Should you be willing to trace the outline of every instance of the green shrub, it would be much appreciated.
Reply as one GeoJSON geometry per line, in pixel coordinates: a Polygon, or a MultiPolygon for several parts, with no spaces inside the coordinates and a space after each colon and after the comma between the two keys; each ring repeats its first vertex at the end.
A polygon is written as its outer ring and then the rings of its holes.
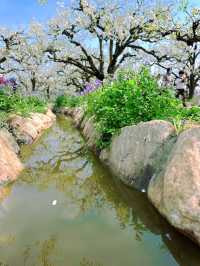
{"type": "Polygon", "coordinates": [[[69,96],[65,95],[64,95],[57,97],[55,104],[55,108],[68,107],[74,107],[79,106],[80,102],[80,97],[76,96],[72,96],[68,95],[69,96]]]}
{"type": "Polygon", "coordinates": [[[200,107],[193,107],[189,109],[183,108],[180,100],[176,99],[172,90],[166,89],[161,90],[155,78],[151,76],[151,75],[147,69],[143,69],[138,73],[134,73],[131,71],[125,71],[119,72],[116,80],[106,83],[95,91],[91,92],[84,96],[61,96],[57,98],[55,105],[56,108],[65,107],[76,107],[82,105],[86,105],[87,115],[90,116],[94,116],[96,124],[96,128],[100,134],[101,137],[97,144],[100,149],[108,146],[111,140],[112,136],[118,132],[123,127],[155,119],[160,119],[169,121],[173,123],[178,132],[180,132],[182,128],[182,120],[200,121],[200,107]]]}
{"type": "MultiPolygon", "coordinates": [[[[150,74],[148,70],[143,69],[138,73],[128,73],[128,77],[121,72],[117,79],[110,84],[107,84],[97,91],[87,96],[87,111],[90,116],[94,115],[97,129],[101,135],[101,139],[98,144],[100,148],[103,148],[109,144],[112,136],[122,127],[138,123],[142,121],[149,121],[153,119],[163,119],[171,121],[174,119],[180,119],[183,115],[181,102],[174,97],[170,91],[164,90],[162,94],[157,82],[150,74]]],[[[192,117],[191,113],[190,117],[192,117]]]]}

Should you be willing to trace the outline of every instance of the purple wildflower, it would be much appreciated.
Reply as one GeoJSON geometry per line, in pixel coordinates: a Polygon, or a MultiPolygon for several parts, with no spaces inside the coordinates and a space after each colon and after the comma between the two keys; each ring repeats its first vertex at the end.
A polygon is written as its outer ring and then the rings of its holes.
{"type": "Polygon", "coordinates": [[[102,81],[101,81],[97,79],[95,80],[95,84],[97,88],[101,86],[102,85],[102,81]]]}
{"type": "Polygon", "coordinates": [[[102,84],[103,83],[99,80],[97,79],[94,81],[89,83],[88,82],[84,88],[84,90],[79,94],[84,95],[85,95],[94,91],[98,89],[102,84]]]}

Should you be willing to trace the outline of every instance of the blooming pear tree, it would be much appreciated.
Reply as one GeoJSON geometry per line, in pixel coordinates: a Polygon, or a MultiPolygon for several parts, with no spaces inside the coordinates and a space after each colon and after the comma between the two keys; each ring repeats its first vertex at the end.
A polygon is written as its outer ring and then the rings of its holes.
{"type": "Polygon", "coordinates": [[[188,9],[184,5],[184,11],[181,16],[173,6],[167,6],[155,5],[147,6],[144,1],[136,1],[126,6],[121,6],[113,1],[107,3],[103,1],[97,4],[89,2],[91,0],[75,0],[72,6],[68,7],[61,5],[56,16],[49,21],[48,25],[43,25],[35,21],[31,23],[29,30],[21,32],[12,32],[6,29],[0,29],[0,73],[16,76],[26,93],[43,92],[48,99],[59,90],[78,91],[84,91],[85,85],[94,82],[101,82],[108,78],[112,78],[121,67],[131,66],[131,68],[137,68],[141,65],[154,65],[164,69],[172,66],[175,77],[180,69],[184,69],[188,74],[188,84],[191,97],[200,79],[200,8],[188,9]]]}
{"type": "Polygon", "coordinates": [[[93,5],[86,0],[79,0],[76,7],[67,8],[62,7],[55,18],[50,21],[49,26],[49,34],[52,40],[52,45],[48,47],[47,52],[51,60],[73,66],[78,71],[87,79],[96,78],[102,81],[108,76],[113,76],[118,69],[125,63],[127,59],[134,59],[137,53],[134,45],[140,46],[142,42],[149,42],[152,38],[154,41],[158,38],[153,29],[158,27],[158,17],[156,17],[154,10],[148,11],[139,6],[126,11],[114,4],[108,3],[101,6],[93,5]]]}
{"type": "Polygon", "coordinates": [[[43,30],[43,26],[40,24],[35,22],[30,25],[29,31],[25,33],[21,36],[20,45],[17,46],[16,49],[11,52],[8,57],[5,67],[6,71],[3,73],[15,73],[19,80],[21,84],[27,92],[35,92],[39,86],[38,82],[39,82],[38,78],[40,74],[41,69],[43,68],[46,63],[45,55],[45,51],[47,43],[46,37],[43,30]]]}

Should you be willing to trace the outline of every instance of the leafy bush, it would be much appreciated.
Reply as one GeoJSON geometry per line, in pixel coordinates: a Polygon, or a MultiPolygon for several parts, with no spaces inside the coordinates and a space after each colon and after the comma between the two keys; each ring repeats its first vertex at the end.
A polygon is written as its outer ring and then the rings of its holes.
{"type": "Polygon", "coordinates": [[[79,106],[80,102],[80,97],[76,96],[72,96],[68,95],[69,96],[65,95],[64,95],[57,97],[55,104],[55,108],[66,107],[74,107],[79,106]]]}
{"type": "Polygon", "coordinates": [[[164,90],[162,93],[156,81],[145,68],[138,73],[128,73],[128,76],[121,73],[116,80],[111,83],[104,86],[100,89],[87,96],[87,111],[90,116],[94,115],[97,128],[101,135],[101,139],[98,144],[100,148],[107,146],[110,142],[112,136],[121,128],[132,124],[136,124],[142,121],[149,121],[155,119],[160,119],[172,121],[178,121],[181,119],[193,119],[195,118],[200,120],[200,109],[198,108],[188,111],[183,108],[180,100],[177,100],[169,90],[164,90]]]}
{"type": "Polygon", "coordinates": [[[138,73],[134,73],[131,71],[123,71],[118,74],[117,78],[101,86],[98,86],[98,90],[90,90],[82,96],[61,96],[57,98],[55,105],[56,108],[65,107],[75,107],[83,105],[86,105],[87,115],[90,116],[94,116],[96,124],[96,128],[99,132],[101,137],[97,144],[101,148],[106,147],[110,142],[113,135],[123,127],[155,119],[167,120],[173,123],[177,129],[177,133],[182,127],[182,120],[200,121],[200,107],[183,108],[180,100],[176,99],[172,91],[164,88],[161,90],[155,78],[151,76],[151,75],[147,69],[143,69],[138,73]]]}

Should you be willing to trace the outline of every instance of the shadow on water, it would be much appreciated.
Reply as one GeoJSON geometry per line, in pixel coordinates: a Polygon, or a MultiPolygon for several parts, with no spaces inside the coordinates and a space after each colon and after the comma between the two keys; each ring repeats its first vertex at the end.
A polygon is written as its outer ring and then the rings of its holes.
{"type": "Polygon", "coordinates": [[[161,217],[147,200],[146,195],[125,186],[110,174],[86,148],[83,139],[77,130],[73,128],[69,119],[60,117],[54,127],[47,131],[34,145],[24,147],[22,151],[22,159],[26,165],[26,169],[17,182],[3,189],[0,195],[0,266],[71,266],[75,265],[88,266],[141,266],[173,266],[177,265],[184,266],[200,266],[200,255],[199,248],[183,236],[178,233],[161,217]]]}

